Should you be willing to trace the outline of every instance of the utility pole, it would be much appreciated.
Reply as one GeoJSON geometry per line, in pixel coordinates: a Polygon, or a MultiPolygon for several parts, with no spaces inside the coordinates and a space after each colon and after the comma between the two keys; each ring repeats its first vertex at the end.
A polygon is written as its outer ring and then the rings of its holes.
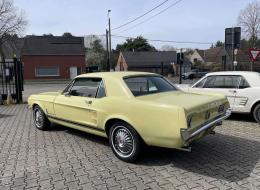
{"type": "Polygon", "coordinates": [[[232,59],[233,69],[235,72],[235,68],[234,55],[234,27],[232,27],[232,59]]]}
{"type": "Polygon", "coordinates": [[[109,49],[109,42],[108,35],[108,31],[106,28],[106,49],[107,57],[106,70],[109,71],[110,71],[110,64],[109,49]]]}
{"type": "Polygon", "coordinates": [[[164,73],[164,62],[162,60],[161,65],[161,75],[165,74],[164,73]]]}
{"type": "Polygon", "coordinates": [[[109,27],[108,32],[109,47],[109,71],[111,68],[111,30],[110,15],[109,15],[111,11],[112,10],[108,10],[108,29],[109,27]]]}
{"type": "Polygon", "coordinates": [[[233,51],[234,55],[234,62],[233,60],[234,66],[234,72],[236,70],[237,62],[237,57],[238,49],[234,49],[234,53],[233,51]]]}
{"type": "Polygon", "coordinates": [[[180,49],[179,58],[179,84],[182,84],[182,68],[183,60],[184,56],[183,58],[182,48],[180,49]]]}
{"type": "Polygon", "coordinates": [[[182,84],[182,57],[181,59],[182,55],[182,48],[180,51],[180,57],[179,70],[179,84],[182,84]]]}

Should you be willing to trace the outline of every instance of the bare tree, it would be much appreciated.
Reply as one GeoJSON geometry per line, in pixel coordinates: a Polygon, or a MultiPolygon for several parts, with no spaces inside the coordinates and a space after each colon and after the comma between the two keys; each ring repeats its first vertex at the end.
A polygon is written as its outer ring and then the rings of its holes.
{"type": "Polygon", "coordinates": [[[101,45],[105,48],[105,38],[104,36],[90,35],[86,35],[84,38],[84,44],[86,48],[90,48],[92,43],[95,41],[98,41],[96,40],[100,41],[101,45]]]}
{"type": "Polygon", "coordinates": [[[249,3],[245,9],[241,10],[241,11],[238,18],[238,23],[242,28],[243,31],[248,39],[252,40],[254,46],[260,34],[260,1],[255,1],[250,3],[249,3]]]}
{"type": "Polygon", "coordinates": [[[105,56],[105,50],[102,44],[102,43],[101,39],[96,38],[94,41],[90,42],[89,47],[86,48],[86,60],[88,65],[91,66],[98,66],[99,68],[99,70],[104,70],[106,65],[105,56]]]}
{"type": "Polygon", "coordinates": [[[17,35],[21,34],[24,30],[27,24],[27,21],[25,20],[23,11],[19,11],[14,5],[12,0],[0,0],[0,52],[1,56],[4,56],[2,51],[4,43],[8,42],[13,43],[11,42],[15,39],[13,38],[17,39],[17,35]]]}

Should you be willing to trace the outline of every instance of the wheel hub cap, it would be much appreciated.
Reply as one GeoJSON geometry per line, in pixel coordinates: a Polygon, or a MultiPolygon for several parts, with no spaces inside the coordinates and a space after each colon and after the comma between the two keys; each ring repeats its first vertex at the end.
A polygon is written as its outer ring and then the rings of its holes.
{"type": "Polygon", "coordinates": [[[43,121],[43,117],[42,114],[38,109],[35,113],[35,119],[36,125],[41,127],[43,121]]]}
{"type": "Polygon", "coordinates": [[[113,143],[116,151],[120,154],[127,155],[131,153],[133,149],[133,138],[129,131],[123,128],[119,128],[114,132],[114,136],[113,143]]]}

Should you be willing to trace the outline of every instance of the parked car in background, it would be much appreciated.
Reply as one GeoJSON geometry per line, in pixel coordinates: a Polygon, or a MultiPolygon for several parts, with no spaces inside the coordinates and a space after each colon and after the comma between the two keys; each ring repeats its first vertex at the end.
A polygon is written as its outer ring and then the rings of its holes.
{"type": "Polygon", "coordinates": [[[204,76],[209,72],[207,71],[197,69],[193,69],[189,72],[187,72],[182,75],[182,77],[184,80],[189,79],[200,78],[204,76]]]}
{"type": "Polygon", "coordinates": [[[210,73],[205,76],[189,88],[186,88],[187,91],[192,92],[203,92],[210,93],[208,92],[224,94],[228,98],[231,108],[232,112],[243,113],[248,114],[252,114],[255,120],[260,124],[260,74],[256,72],[231,71],[230,71],[224,72],[218,72],[210,73]]]}
{"type": "Polygon", "coordinates": [[[177,88],[161,75],[151,73],[133,72],[109,72],[105,73],[98,73],[84,74],[77,77],[65,88],[63,92],[48,92],[30,96],[28,100],[28,104],[33,110],[33,115],[35,127],[39,129],[44,130],[50,126],[50,122],[57,123],[69,127],[101,136],[109,138],[110,145],[115,155],[123,161],[132,162],[138,158],[143,144],[154,146],[173,148],[184,150],[189,150],[188,146],[195,140],[197,140],[212,132],[214,128],[230,115],[228,99],[222,95],[186,93],[177,88]]]}

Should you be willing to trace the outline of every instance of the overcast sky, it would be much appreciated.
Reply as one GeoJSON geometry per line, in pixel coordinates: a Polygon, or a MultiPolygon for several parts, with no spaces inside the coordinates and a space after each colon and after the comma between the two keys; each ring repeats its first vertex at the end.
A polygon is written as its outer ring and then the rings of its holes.
{"type": "MultiPolygon", "coordinates": [[[[25,33],[28,34],[42,35],[44,33],[51,33],[55,35],[60,35],[66,32],[70,32],[74,35],[79,36],[93,34],[104,34],[107,26],[107,10],[111,8],[111,24],[112,28],[116,27],[138,16],[162,2],[164,0],[14,0],[15,5],[25,11],[29,24],[25,33]]],[[[251,0],[184,0],[156,17],[141,25],[125,32],[119,32],[145,20],[161,10],[177,1],[175,0],[169,0],[166,4],[145,17],[124,28],[112,31],[114,34],[134,37],[140,34],[146,38],[153,39],[183,41],[215,42],[218,40],[224,41],[224,28],[229,27],[236,26],[238,14],[251,0]]],[[[178,48],[182,47],[203,48],[207,48],[211,45],[188,44],[166,43],[150,42],[158,48],[164,45],[171,45],[178,48]]],[[[118,43],[124,41],[124,39],[112,38],[113,48],[118,43]]]]}

